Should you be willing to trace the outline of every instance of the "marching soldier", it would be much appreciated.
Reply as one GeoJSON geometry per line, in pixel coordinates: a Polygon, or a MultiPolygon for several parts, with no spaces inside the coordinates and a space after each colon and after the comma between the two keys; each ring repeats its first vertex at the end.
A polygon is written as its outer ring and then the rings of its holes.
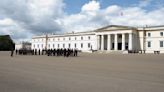
{"type": "Polygon", "coordinates": [[[18,52],[18,51],[16,48],[16,56],[18,52]]]}
{"type": "Polygon", "coordinates": [[[35,55],[37,55],[37,49],[35,49],[35,55]]]}
{"type": "Polygon", "coordinates": [[[40,56],[40,48],[38,52],[39,54],[40,56]]]}

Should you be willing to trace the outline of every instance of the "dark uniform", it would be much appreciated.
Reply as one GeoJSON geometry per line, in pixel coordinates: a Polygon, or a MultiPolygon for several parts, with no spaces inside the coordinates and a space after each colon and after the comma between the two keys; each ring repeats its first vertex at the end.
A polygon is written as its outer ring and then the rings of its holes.
{"type": "Polygon", "coordinates": [[[38,52],[39,54],[40,56],[40,48],[38,52]]]}
{"type": "Polygon", "coordinates": [[[16,56],[18,52],[18,51],[16,48],[16,56]]]}
{"type": "Polygon", "coordinates": [[[79,55],[78,54],[78,50],[76,48],[75,50],[75,56],[79,55]]]}
{"type": "Polygon", "coordinates": [[[14,50],[15,49],[11,48],[11,57],[13,57],[14,50]]]}

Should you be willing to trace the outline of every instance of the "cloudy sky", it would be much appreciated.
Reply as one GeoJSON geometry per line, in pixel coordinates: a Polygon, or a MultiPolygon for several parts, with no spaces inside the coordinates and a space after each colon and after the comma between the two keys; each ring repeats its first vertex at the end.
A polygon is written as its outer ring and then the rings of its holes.
{"type": "Polygon", "coordinates": [[[70,32],[74,31],[75,32],[92,30],[98,28],[108,25],[123,25],[134,26],[139,27],[137,26],[154,25],[164,25],[164,0],[1,0],[0,3],[0,35],[8,34],[12,36],[12,37],[16,42],[30,40],[33,35],[38,35],[52,33],[61,33],[70,32]]]}

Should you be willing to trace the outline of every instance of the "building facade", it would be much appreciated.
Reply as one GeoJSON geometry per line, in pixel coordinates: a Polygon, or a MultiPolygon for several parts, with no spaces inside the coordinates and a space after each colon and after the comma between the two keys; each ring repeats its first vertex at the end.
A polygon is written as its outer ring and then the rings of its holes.
{"type": "Polygon", "coordinates": [[[27,50],[31,50],[31,46],[32,48],[31,43],[27,42],[23,42],[15,44],[15,50],[26,49],[27,50]]]}
{"type": "Polygon", "coordinates": [[[109,52],[116,51],[121,51],[123,52],[129,50],[138,51],[142,50],[146,52],[147,53],[154,53],[154,51],[159,51],[162,53],[164,53],[164,26],[157,26],[145,27],[139,28],[126,26],[114,25],[110,25],[105,27],[91,31],[85,32],[70,33],[58,35],[52,35],[34,36],[32,39],[32,49],[41,49],[39,50],[46,49],[51,49],[64,48],[77,49],[86,52],[93,50],[98,51],[105,51],[109,52]]]}

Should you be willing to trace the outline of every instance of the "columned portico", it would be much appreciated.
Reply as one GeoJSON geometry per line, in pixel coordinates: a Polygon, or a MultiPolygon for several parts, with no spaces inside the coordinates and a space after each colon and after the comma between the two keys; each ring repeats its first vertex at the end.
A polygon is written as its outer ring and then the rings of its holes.
{"type": "Polygon", "coordinates": [[[97,41],[98,45],[97,46],[98,50],[102,50],[102,51],[106,50],[108,51],[113,50],[117,51],[118,50],[123,50],[121,51],[128,50],[133,50],[133,33],[121,33],[117,34],[109,34],[103,35],[105,34],[97,35],[97,41]]]}
{"type": "Polygon", "coordinates": [[[114,36],[114,50],[118,50],[118,37],[116,33],[114,36]]]}
{"type": "Polygon", "coordinates": [[[135,38],[136,30],[133,29],[135,28],[120,26],[108,26],[110,27],[105,27],[101,29],[96,30],[97,40],[98,45],[97,46],[98,49],[96,50],[107,51],[119,51],[121,52],[127,50],[132,50],[136,49],[135,45],[133,44],[136,44],[132,41],[135,41],[136,37],[135,38]]]}

